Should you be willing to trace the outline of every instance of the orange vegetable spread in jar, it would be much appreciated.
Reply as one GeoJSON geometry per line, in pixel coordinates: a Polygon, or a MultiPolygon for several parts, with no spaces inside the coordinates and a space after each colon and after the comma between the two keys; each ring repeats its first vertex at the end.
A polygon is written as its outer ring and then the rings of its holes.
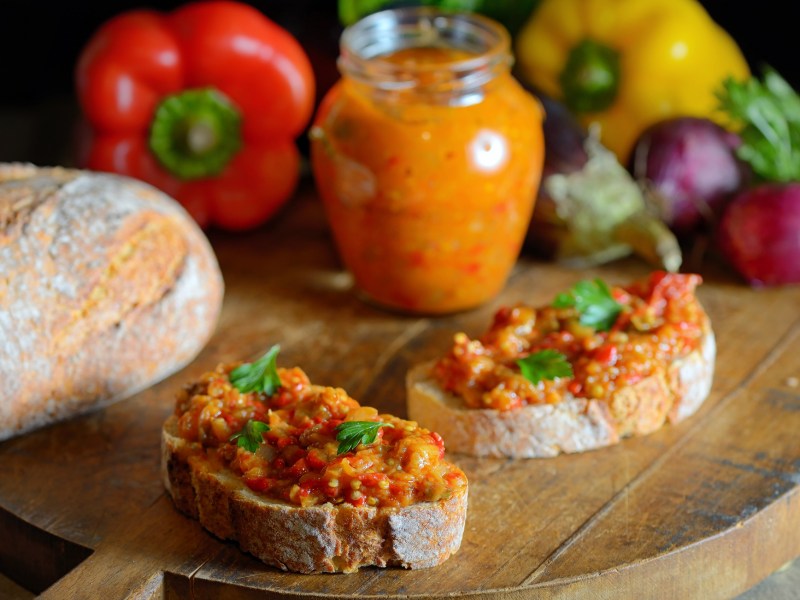
{"type": "Polygon", "coordinates": [[[584,299],[596,292],[595,302],[554,302],[554,305],[535,309],[522,304],[498,310],[489,330],[478,340],[471,340],[463,333],[456,334],[452,349],[434,367],[434,376],[443,388],[461,397],[468,408],[510,410],[529,404],[557,403],[567,396],[608,401],[615,390],[655,374],[665,373],[671,362],[697,350],[709,321],[693,291],[702,281],[700,276],[655,272],[647,279],[627,287],[607,287],[601,282],[582,282],[584,299]],[[544,377],[535,383],[523,375],[518,361],[546,350],[557,351],[568,362],[567,371],[553,378],[544,377]],[[605,311],[606,327],[587,325],[584,314],[597,315],[605,311]]]}
{"type": "Polygon", "coordinates": [[[444,313],[477,306],[500,292],[518,256],[531,215],[543,161],[542,113],[538,102],[517,84],[509,72],[508,36],[497,24],[476,15],[452,15],[421,8],[378,12],[348,29],[342,37],[341,80],[327,95],[319,109],[312,132],[312,167],[341,258],[363,293],[378,304],[415,313],[444,313]]]}
{"type": "Polygon", "coordinates": [[[198,382],[184,389],[178,396],[176,411],[179,435],[210,460],[226,466],[241,477],[250,489],[271,498],[301,506],[348,503],[356,506],[399,507],[419,502],[441,500],[467,485],[466,476],[459,468],[444,460],[444,446],[441,437],[408,421],[362,406],[342,389],[312,385],[302,369],[276,369],[281,384],[271,395],[261,391],[241,392],[232,382],[235,365],[226,365],[203,375],[198,382]],[[348,424],[357,427],[347,446],[338,432],[348,424]],[[251,438],[252,448],[235,438],[246,435],[251,438]],[[375,438],[366,442],[361,436],[366,432],[375,438]]]}

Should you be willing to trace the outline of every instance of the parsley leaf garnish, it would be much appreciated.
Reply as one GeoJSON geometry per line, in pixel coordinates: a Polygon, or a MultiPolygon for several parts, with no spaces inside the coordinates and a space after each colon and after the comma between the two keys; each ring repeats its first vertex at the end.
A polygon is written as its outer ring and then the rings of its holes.
{"type": "Polygon", "coordinates": [[[263,441],[263,433],[270,430],[269,424],[260,421],[249,419],[241,431],[230,436],[229,441],[237,440],[237,445],[251,452],[256,452],[263,441]]]}
{"type": "Polygon", "coordinates": [[[622,311],[622,307],[613,297],[606,283],[599,279],[592,281],[584,280],[577,283],[568,291],[558,295],[552,305],[555,308],[563,308],[572,307],[576,308],[580,316],[580,324],[592,327],[598,330],[605,331],[611,328],[622,311]]]}
{"type": "Polygon", "coordinates": [[[516,364],[520,367],[521,373],[526,379],[535,384],[539,383],[543,379],[551,380],[559,377],[573,377],[573,370],[565,355],[555,350],[549,349],[545,349],[531,354],[524,358],[517,360],[516,364]]]}
{"type": "Polygon", "coordinates": [[[376,438],[378,430],[382,427],[395,427],[389,423],[366,421],[345,421],[336,427],[337,434],[336,439],[340,442],[338,447],[337,454],[342,454],[353,450],[360,444],[368,445],[374,442],[376,438]]]}
{"type": "Polygon", "coordinates": [[[771,69],[764,69],[763,82],[754,77],[739,82],[729,77],[724,82],[721,89],[716,93],[721,108],[740,129],[739,133],[742,143],[736,154],[751,166],[756,174],[766,181],[787,182],[800,180],[800,97],[778,73],[771,69]]]}
{"type": "Polygon", "coordinates": [[[243,393],[254,392],[263,392],[269,396],[273,395],[281,385],[281,381],[277,372],[276,361],[280,346],[274,344],[263,357],[252,363],[244,363],[230,372],[229,379],[232,385],[243,393]]]}

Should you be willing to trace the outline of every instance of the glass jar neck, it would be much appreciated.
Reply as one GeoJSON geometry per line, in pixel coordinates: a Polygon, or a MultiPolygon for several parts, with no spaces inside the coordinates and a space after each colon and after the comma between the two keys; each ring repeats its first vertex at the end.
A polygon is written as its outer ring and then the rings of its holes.
{"type": "Polygon", "coordinates": [[[382,11],[371,15],[344,30],[340,45],[339,69],[344,76],[371,88],[385,97],[410,93],[429,102],[453,105],[467,105],[480,101],[484,87],[499,75],[509,72],[512,63],[509,35],[501,25],[480,15],[450,13],[427,7],[414,7],[382,11]],[[436,60],[414,60],[414,49],[435,49],[453,51],[450,53],[440,53],[436,60]],[[407,60],[398,61],[387,58],[401,51],[410,51],[407,60]]]}

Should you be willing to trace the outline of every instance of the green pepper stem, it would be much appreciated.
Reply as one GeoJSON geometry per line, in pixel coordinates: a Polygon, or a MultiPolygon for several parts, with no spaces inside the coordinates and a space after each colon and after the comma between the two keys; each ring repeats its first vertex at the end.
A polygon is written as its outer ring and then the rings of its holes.
{"type": "Polygon", "coordinates": [[[231,101],[219,91],[211,89],[199,89],[186,91],[166,97],[157,108],[150,128],[149,147],[162,166],[179,178],[187,180],[213,176],[221,173],[241,147],[241,116],[231,101]]]}
{"type": "Polygon", "coordinates": [[[565,103],[574,111],[579,113],[603,111],[610,106],[616,98],[620,79],[620,57],[616,49],[586,38],[571,50],[560,78],[565,103]]]}

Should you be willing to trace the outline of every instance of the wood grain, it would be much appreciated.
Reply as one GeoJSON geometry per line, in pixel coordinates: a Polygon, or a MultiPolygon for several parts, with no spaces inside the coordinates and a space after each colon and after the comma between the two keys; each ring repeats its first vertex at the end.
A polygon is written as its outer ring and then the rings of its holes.
{"type": "Polygon", "coordinates": [[[291,208],[267,228],[243,235],[212,234],[228,290],[219,329],[202,355],[182,372],[127,401],[101,411],[0,444],[0,532],[9,551],[0,552],[0,570],[44,590],[43,598],[278,598],[395,597],[436,598],[458,593],[475,598],[728,598],[747,589],[800,553],[800,390],[795,383],[800,374],[800,288],[750,290],[713,262],[701,269],[707,281],[698,292],[714,323],[719,349],[712,395],[695,416],[676,426],[599,451],[551,459],[519,461],[451,456],[471,478],[470,507],[462,549],[439,568],[416,571],[369,569],[350,575],[294,575],[268,568],[231,544],[219,541],[173,509],[158,476],[159,431],[180,385],[220,362],[257,355],[274,342],[282,344],[281,365],[301,364],[314,382],[344,387],[364,403],[405,416],[403,379],[408,367],[440,354],[456,331],[480,332],[500,305],[518,301],[542,304],[579,278],[598,276],[620,283],[646,273],[648,267],[634,260],[580,273],[522,258],[500,298],[480,309],[438,319],[391,314],[360,301],[338,264],[321,210],[308,187],[291,208]],[[44,546],[60,572],[47,574],[36,565],[44,546]],[[42,531],[38,549],[19,541],[42,531]]]}

